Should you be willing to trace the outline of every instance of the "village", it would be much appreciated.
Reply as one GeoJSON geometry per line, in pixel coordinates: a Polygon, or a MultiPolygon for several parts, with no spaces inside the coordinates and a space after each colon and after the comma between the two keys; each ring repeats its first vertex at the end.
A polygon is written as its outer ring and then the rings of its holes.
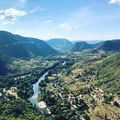
{"type": "MultiPolygon", "coordinates": [[[[87,73],[83,71],[81,66],[77,71],[73,72],[71,72],[77,69],[73,63],[72,67],[73,68],[69,67],[69,61],[66,61],[66,62],[58,67],[53,69],[46,78],[44,82],[43,81],[44,85],[46,86],[42,86],[43,84],[40,84],[40,87],[42,91],[42,94],[39,95],[39,99],[44,101],[46,105],[46,108],[50,108],[48,109],[52,112],[46,113],[50,115],[55,113],[53,112],[57,112],[55,108],[59,106],[58,105],[62,104],[66,101],[68,105],[64,110],[69,111],[69,110],[74,111],[74,116],[77,120],[77,118],[84,120],[87,118],[88,120],[90,119],[89,116],[97,119],[102,118],[106,116],[106,118],[111,120],[114,119],[115,116],[113,115],[109,116],[109,111],[107,115],[106,111],[108,111],[106,107],[105,109],[105,106],[111,106],[115,108],[118,106],[120,106],[120,100],[119,96],[114,96],[112,93],[106,94],[102,88],[100,88],[96,87],[91,84],[95,79],[95,74],[87,73]],[[91,112],[95,110],[98,107],[102,105],[103,107],[103,111],[105,111],[105,113],[97,116],[97,115],[100,111],[98,110],[96,114],[96,116],[93,116],[91,112]],[[110,100],[106,100],[110,98],[111,97],[113,98],[110,100]],[[79,87],[77,89],[77,83],[79,87]],[[46,97],[46,93],[48,96],[50,97],[46,97]],[[83,78],[85,79],[83,82],[83,78]],[[116,103],[117,105],[116,107],[115,105],[116,103]],[[45,82],[48,81],[50,82],[45,82]],[[67,66],[67,70],[66,68],[67,66]],[[74,88],[75,86],[75,90],[74,88]]],[[[119,107],[117,107],[118,111],[116,111],[117,116],[119,116],[119,107]]],[[[79,65],[82,66],[86,64],[82,62],[81,65],[79,61],[79,65]]],[[[98,59],[95,60],[98,61],[98,59]]]]}

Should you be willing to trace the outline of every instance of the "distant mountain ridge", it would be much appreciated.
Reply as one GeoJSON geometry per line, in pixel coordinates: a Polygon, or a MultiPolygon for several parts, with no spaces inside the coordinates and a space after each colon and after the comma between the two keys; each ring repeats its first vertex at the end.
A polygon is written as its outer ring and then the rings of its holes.
{"type": "Polygon", "coordinates": [[[99,43],[96,49],[99,50],[110,51],[114,51],[112,52],[117,51],[119,52],[120,50],[120,39],[116,39],[118,40],[109,40],[99,43]]]}
{"type": "Polygon", "coordinates": [[[4,31],[0,31],[0,51],[4,54],[11,57],[20,58],[29,58],[33,56],[40,56],[44,57],[50,55],[52,55],[58,53],[57,51],[52,48],[45,42],[41,40],[34,38],[24,37],[17,35],[15,35],[11,33],[4,31]]]}
{"type": "Polygon", "coordinates": [[[92,44],[85,42],[76,42],[73,46],[71,50],[73,52],[79,52],[83,50],[90,49],[100,51],[98,50],[102,50],[108,52],[119,52],[120,50],[120,40],[118,39],[116,40],[110,40],[102,41],[98,43],[94,44],[92,44]]]}
{"type": "Polygon", "coordinates": [[[95,47],[95,44],[89,44],[86,42],[76,42],[71,50],[73,52],[81,51],[87,49],[91,49],[95,47]]]}
{"type": "Polygon", "coordinates": [[[72,45],[72,41],[71,43],[70,41],[66,39],[54,38],[55,39],[51,39],[47,41],[48,44],[55,49],[61,52],[69,52],[71,50],[73,43],[72,45]]]}
{"type": "Polygon", "coordinates": [[[79,42],[81,41],[74,43],[72,42],[67,39],[61,39],[59,38],[51,39],[47,41],[46,42],[39,39],[27,37],[25,37],[18,35],[13,34],[9,32],[4,31],[0,31],[0,49],[1,53],[5,54],[6,56],[18,58],[22,58],[24,59],[33,57],[38,56],[46,57],[46,56],[50,55],[54,55],[60,52],[62,53],[73,52],[81,52],[79,51],[90,49],[100,51],[98,50],[109,51],[120,51],[120,40],[108,40],[97,43],[91,44],[87,42],[79,42]]]}

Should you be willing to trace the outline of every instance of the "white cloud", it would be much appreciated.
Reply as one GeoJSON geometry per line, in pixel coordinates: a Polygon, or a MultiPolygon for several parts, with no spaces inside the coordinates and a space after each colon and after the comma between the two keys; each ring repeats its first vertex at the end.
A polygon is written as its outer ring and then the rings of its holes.
{"type": "Polygon", "coordinates": [[[14,24],[17,18],[18,17],[25,16],[27,13],[24,11],[17,10],[13,8],[11,8],[4,10],[0,10],[0,22],[1,20],[3,24],[14,24]]]}
{"type": "Polygon", "coordinates": [[[109,0],[109,2],[107,3],[112,4],[120,4],[120,0],[109,0]]]}
{"type": "Polygon", "coordinates": [[[74,11],[73,11],[71,15],[66,17],[63,23],[59,24],[59,28],[61,28],[68,31],[75,31],[75,32],[84,28],[89,27],[89,26],[93,20],[92,16],[93,18],[94,16],[94,12],[91,8],[93,7],[91,6],[87,6],[82,8],[77,9],[74,11]]]}
{"type": "Polygon", "coordinates": [[[75,26],[71,26],[73,25],[66,23],[68,22],[64,22],[64,23],[59,24],[59,27],[65,30],[68,30],[69,31],[77,29],[77,27],[75,26]]]}

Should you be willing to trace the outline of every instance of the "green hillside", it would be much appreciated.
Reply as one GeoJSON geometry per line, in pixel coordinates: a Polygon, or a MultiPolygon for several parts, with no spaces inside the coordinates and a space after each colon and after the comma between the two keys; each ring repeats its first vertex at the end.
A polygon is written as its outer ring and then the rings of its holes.
{"type": "Polygon", "coordinates": [[[112,52],[116,51],[120,51],[120,40],[109,40],[111,41],[100,42],[102,43],[98,44],[97,49],[99,50],[110,51],[114,51],[112,52]]]}
{"type": "Polygon", "coordinates": [[[10,58],[5,56],[5,55],[0,52],[0,76],[6,74],[4,73],[8,72],[8,70],[7,65],[10,60],[10,58]]]}
{"type": "Polygon", "coordinates": [[[71,51],[73,52],[77,52],[87,49],[91,49],[95,47],[95,45],[93,44],[89,44],[85,42],[76,42],[73,47],[71,51]]]}
{"type": "Polygon", "coordinates": [[[57,39],[51,39],[47,41],[48,44],[55,49],[61,52],[69,52],[71,50],[72,46],[72,44],[69,40],[65,39],[61,39],[55,38],[57,39]]]}
{"type": "Polygon", "coordinates": [[[33,38],[29,38],[16,35],[12,34],[8,32],[2,31],[0,31],[0,49],[2,53],[8,56],[18,58],[29,58],[33,56],[41,56],[46,57],[44,56],[52,55],[57,53],[57,51],[52,48],[45,42],[41,40],[33,38]]]}
{"type": "Polygon", "coordinates": [[[98,67],[97,79],[98,81],[97,80],[97,85],[98,87],[102,87],[105,91],[112,92],[113,94],[117,94],[120,95],[120,88],[119,90],[120,84],[120,53],[113,55],[108,58],[101,63],[98,67]]]}

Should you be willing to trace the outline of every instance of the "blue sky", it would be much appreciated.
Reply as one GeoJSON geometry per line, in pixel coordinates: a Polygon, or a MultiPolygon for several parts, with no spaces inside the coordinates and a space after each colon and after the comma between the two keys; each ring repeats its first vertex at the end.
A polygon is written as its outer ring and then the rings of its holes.
{"type": "Polygon", "coordinates": [[[0,30],[5,30],[13,33],[18,34],[25,36],[35,37],[37,38],[46,40],[52,38],[66,38],[72,40],[96,40],[115,39],[120,38],[120,0],[1,0],[0,3],[0,30]]]}

